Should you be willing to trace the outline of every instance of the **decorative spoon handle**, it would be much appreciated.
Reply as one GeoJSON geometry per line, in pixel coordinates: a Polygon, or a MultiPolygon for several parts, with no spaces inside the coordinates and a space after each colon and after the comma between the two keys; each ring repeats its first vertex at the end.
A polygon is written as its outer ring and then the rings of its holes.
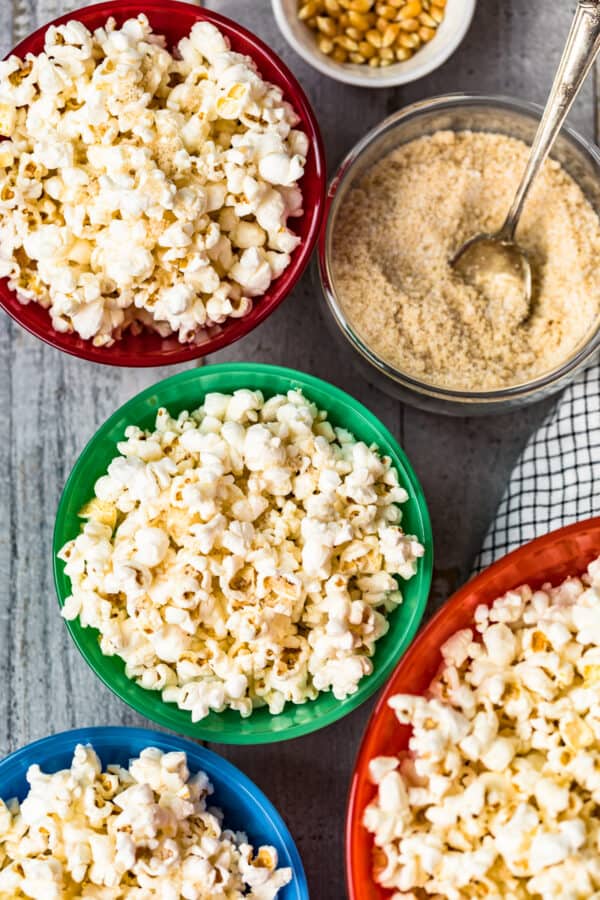
{"type": "Polygon", "coordinates": [[[530,187],[553,145],[556,137],[600,49],[600,0],[579,0],[578,5],[564,51],[534,140],[526,169],[504,224],[499,234],[500,239],[512,241],[530,187]]]}

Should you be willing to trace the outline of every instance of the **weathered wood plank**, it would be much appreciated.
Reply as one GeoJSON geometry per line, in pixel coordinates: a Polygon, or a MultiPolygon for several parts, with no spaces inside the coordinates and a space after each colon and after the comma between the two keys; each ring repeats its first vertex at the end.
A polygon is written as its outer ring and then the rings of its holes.
{"type": "MultiPolygon", "coordinates": [[[[142,722],[103,687],[82,662],[58,616],[51,574],[50,554],[53,520],[60,492],[76,456],[96,428],[123,401],[171,370],[115,371],[68,358],[41,344],[3,317],[0,322],[0,399],[4,438],[0,446],[0,502],[3,524],[0,534],[0,579],[4,589],[0,618],[0,755],[49,732],[76,726],[142,722]]],[[[440,584],[464,576],[488,523],[512,463],[545,407],[493,420],[446,420],[403,407],[364,382],[355,372],[351,355],[333,352],[310,273],[277,313],[255,333],[213,359],[250,359],[279,363],[310,371],[349,390],[374,410],[402,441],[426,489],[434,523],[437,565],[445,572],[440,584]]],[[[297,73],[315,105],[325,137],[330,165],[334,166],[366,129],[405,103],[444,91],[473,89],[516,94],[543,102],[574,4],[549,4],[541,0],[480,0],[475,22],[463,46],[439,72],[403,89],[374,92],[343,86],[318,76],[288,48],[273,22],[268,0],[211,0],[209,5],[238,20],[267,40],[297,73]]],[[[286,816],[304,857],[314,900],[340,900],[344,895],[343,862],[343,814],[352,762],[371,704],[325,732],[287,744],[263,748],[216,748],[239,765],[262,786],[286,816]]],[[[27,32],[76,4],[59,0],[0,0],[0,53],[4,53],[27,32]]],[[[588,135],[593,133],[595,118],[591,79],[577,104],[571,120],[588,135]]]]}

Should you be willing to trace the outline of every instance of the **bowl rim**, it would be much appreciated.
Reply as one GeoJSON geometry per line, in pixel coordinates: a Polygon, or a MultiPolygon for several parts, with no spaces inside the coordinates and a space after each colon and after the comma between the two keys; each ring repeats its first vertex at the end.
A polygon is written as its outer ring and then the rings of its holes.
{"type": "MultiPolygon", "coordinates": [[[[216,26],[230,39],[243,41],[247,47],[243,52],[252,58],[260,70],[262,60],[267,59],[277,73],[277,84],[300,117],[303,128],[309,139],[313,159],[316,201],[310,209],[305,209],[306,233],[286,269],[272,284],[269,290],[273,296],[266,305],[262,303],[266,295],[260,295],[247,316],[227,320],[224,329],[203,343],[182,343],[166,359],[160,348],[151,351],[119,350],[119,341],[114,342],[108,354],[106,348],[94,346],[91,339],[85,340],[74,332],[63,333],[53,330],[49,316],[42,326],[35,322],[22,321],[20,312],[30,304],[21,304],[15,291],[9,288],[6,279],[0,279],[0,307],[21,327],[48,345],[77,358],[110,366],[138,368],[179,364],[204,357],[232,344],[249,333],[275,311],[296,287],[309,262],[317,241],[324,213],[327,177],[327,167],[323,140],[315,112],[300,82],[275,51],[260,38],[232,19],[201,6],[179,0],[105,0],[101,3],[80,7],[55,18],[29,34],[3,57],[41,51],[45,34],[49,27],[63,24],[72,20],[82,21],[90,30],[99,27],[112,15],[117,14],[121,17],[147,14],[151,25],[153,16],[172,12],[175,18],[185,13],[195,21],[206,21],[216,26]],[[35,51],[30,48],[32,44],[39,45],[35,51]]],[[[172,334],[163,340],[176,340],[176,334],[172,334]]]]}
{"type": "MultiPolygon", "coordinates": [[[[148,728],[124,726],[92,726],[63,731],[37,739],[17,749],[0,760],[0,787],[4,777],[14,777],[21,770],[31,765],[31,760],[24,766],[25,760],[34,752],[65,752],[79,743],[90,744],[94,749],[101,744],[101,751],[105,756],[105,748],[127,746],[133,741],[146,742],[146,747],[154,746],[164,750],[185,751],[192,775],[207,766],[218,773],[218,782],[235,784],[237,789],[260,810],[260,815],[276,834],[289,857],[292,868],[297,894],[303,900],[309,900],[308,882],[300,854],[294,839],[280,812],[262,790],[240,769],[228,760],[206,747],[174,734],[159,732],[148,728]]],[[[217,780],[213,775],[209,775],[212,784],[218,789],[217,780]]],[[[10,797],[0,795],[5,801],[10,797]]]]}
{"type": "MultiPolygon", "coordinates": [[[[468,598],[481,587],[485,586],[492,577],[502,575],[505,570],[509,570],[522,560],[540,551],[561,543],[566,539],[574,539],[590,535],[595,545],[594,553],[600,553],[600,516],[593,516],[556,529],[526,542],[500,558],[472,577],[445,602],[418,634],[407,652],[399,661],[380,695],[364,729],[355,758],[347,796],[344,835],[345,874],[349,900],[362,900],[356,891],[354,846],[358,840],[357,829],[363,827],[360,821],[363,810],[358,808],[358,792],[364,782],[368,764],[373,755],[371,740],[373,728],[388,711],[388,699],[400,690],[396,684],[402,677],[405,668],[420,651],[421,646],[427,645],[430,635],[436,635],[437,631],[468,598]]],[[[435,643],[439,655],[441,644],[435,643]]],[[[522,585],[533,579],[524,578],[522,585]]],[[[376,885],[380,892],[387,890],[376,885]]]]}
{"type": "MultiPolygon", "coordinates": [[[[273,12],[280,31],[293,49],[310,65],[319,72],[341,82],[355,86],[378,89],[410,83],[424,77],[445,63],[456,51],[464,39],[471,25],[478,0],[457,0],[461,5],[462,18],[458,26],[447,40],[429,60],[406,68],[404,62],[399,62],[366,76],[364,65],[333,62],[315,47],[311,50],[299,40],[290,24],[290,17],[286,11],[285,0],[271,0],[273,12]]],[[[418,54],[408,62],[418,61],[418,54]]]]}
{"type": "MultiPolygon", "coordinates": [[[[188,714],[189,724],[178,723],[177,728],[191,737],[217,743],[247,745],[281,742],[306,735],[326,727],[353,712],[375,693],[383,684],[409,646],[418,629],[428,602],[433,570],[433,537],[430,517],[423,489],[405,452],[384,424],[363,404],[341,389],[317,377],[289,368],[261,363],[227,362],[184,371],[162,380],[135,395],[119,407],[95,432],[78,455],[62,491],[55,518],[52,545],[54,585],[60,612],[68,595],[61,586],[61,581],[70,582],[57,555],[63,543],[64,520],[69,516],[67,508],[72,491],[80,479],[90,482],[86,472],[89,458],[93,456],[98,441],[148,398],[159,398],[164,389],[187,382],[197,384],[199,400],[207,390],[202,388],[203,377],[214,375],[235,375],[239,380],[239,388],[250,387],[256,374],[283,378],[291,383],[288,390],[297,385],[310,396],[311,389],[322,391],[330,398],[352,408],[373,430],[385,453],[391,452],[393,465],[398,469],[401,483],[412,491],[414,515],[419,519],[425,553],[419,560],[417,573],[413,577],[420,589],[411,618],[394,648],[373,672],[360,683],[357,692],[325,713],[277,731],[266,728],[247,734],[238,730],[217,732],[209,728],[210,717],[222,715],[216,712],[194,724],[188,714]]],[[[88,656],[86,637],[95,630],[81,627],[78,618],[73,621],[64,620],[71,637],[84,660],[100,680],[125,704],[158,725],[174,730],[174,726],[164,708],[174,706],[163,701],[160,692],[139,687],[143,693],[136,702],[124,698],[101,659],[98,665],[88,656]],[[151,712],[145,705],[151,703],[151,712]]],[[[129,419],[135,425],[136,414],[129,419]]],[[[286,704],[286,709],[293,709],[293,704],[286,704]]]]}
{"type": "MultiPolygon", "coordinates": [[[[594,331],[576,353],[559,367],[530,381],[511,386],[478,392],[451,389],[430,384],[393,367],[371,349],[350,324],[336,295],[329,251],[333,232],[333,221],[339,199],[339,189],[352,174],[353,168],[369,145],[404,121],[438,109],[474,106],[488,106],[522,114],[531,118],[540,119],[544,108],[536,103],[501,94],[453,92],[436,96],[409,104],[381,121],[359,140],[343,159],[329,184],[317,250],[320,287],[327,307],[337,328],[350,346],[377,372],[389,381],[416,394],[452,405],[456,408],[486,404],[491,408],[518,401],[533,394],[541,394],[567,379],[587,364],[600,348],[600,316],[594,331]]],[[[566,122],[559,131],[566,136],[586,154],[596,166],[600,177],[600,148],[566,122]]]]}

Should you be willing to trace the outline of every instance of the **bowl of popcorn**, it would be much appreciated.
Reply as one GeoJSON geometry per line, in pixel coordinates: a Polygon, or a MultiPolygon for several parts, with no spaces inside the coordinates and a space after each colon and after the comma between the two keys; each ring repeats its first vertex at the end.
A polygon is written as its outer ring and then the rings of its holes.
{"type": "Polygon", "coordinates": [[[271,0],[274,14],[281,31],[294,50],[308,63],[322,73],[337,80],[357,86],[383,88],[415,81],[442,65],[456,50],[468,31],[475,10],[476,0],[271,0]]]}
{"type": "Polygon", "coordinates": [[[309,900],[308,887],[299,854],[283,819],[262,792],[238,769],[212,752],[180,738],[143,729],[102,727],[69,731],[39,740],[13,753],[0,763],[0,896],[57,900],[64,897],[109,898],[159,898],[163,900],[205,897],[258,900],[309,900]]]}
{"type": "Polygon", "coordinates": [[[382,684],[416,632],[426,604],[431,579],[432,545],[429,518],[421,488],[402,450],[382,424],[356,400],[321,380],[292,370],[258,364],[228,363],[182,373],[142,392],[113,415],[84,449],[69,478],[58,509],[54,540],[56,586],[63,617],[84,658],[104,682],[131,707],[162,726],[200,739],[239,744],[270,742],[300,736],[330,724],[356,708],[382,684]]]}
{"type": "Polygon", "coordinates": [[[70,354],[111,365],[150,366],[178,363],[210,354],[240,338],[266,318],[293,289],[310,257],[321,219],[325,185],[325,161],[318,125],[300,85],[271,49],[234,22],[208,10],[173,0],[151,0],[145,3],[101,3],[67,14],[25,39],[0,66],[0,302],[7,313],[37,337],[70,354]]]}
{"type": "Polygon", "coordinates": [[[498,561],[459,590],[430,622],[396,668],[370,720],[359,752],[352,781],[346,825],[346,865],[350,900],[383,900],[394,897],[496,898],[559,897],[564,900],[594,897],[600,888],[597,806],[600,790],[597,754],[600,738],[600,523],[600,517],[573,524],[531,542],[498,561]]]}

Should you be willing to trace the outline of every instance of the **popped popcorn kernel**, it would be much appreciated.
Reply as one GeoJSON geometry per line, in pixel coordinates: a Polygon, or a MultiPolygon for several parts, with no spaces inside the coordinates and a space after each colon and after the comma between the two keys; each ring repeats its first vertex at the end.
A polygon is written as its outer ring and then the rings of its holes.
{"type": "Polygon", "coordinates": [[[598,748],[600,741],[600,648],[596,630],[600,621],[600,558],[596,559],[581,578],[569,578],[556,588],[548,585],[535,592],[525,585],[476,610],[473,628],[456,632],[441,648],[444,664],[425,696],[397,695],[388,700],[400,723],[412,725],[408,755],[379,757],[370,761],[369,774],[377,789],[376,797],[364,812],[363,825],[373,834],[376,854],[375,881],[399,897],[442,897],[452,900],[475,898],[588,900],[600,895],[600,823],[597,812],[600,795],[598,748]]]}
{"type": "Polygon", "coordinates": [[[400,526],[400,507],[408,499],[389,458],[326,421],[326,415],[297,390],[265,399],[261,392],[241,388],[232,394],[208,393],[199,409],[172,417],[166,409],[158,410],[154,431],[129,426],[106,473],[95,484],[95,495],[79,513],[85,520],[80,534],[59,551],[73,594],[65,601],[63,616],[99,630],[101,652],[123,658],[128,676],[189,713],[194,722],[229,708],[246,717],[263,705],[275,716],[289,703],[302,704],[329,690],[339,701],[355,693],[361,680],[372,672],[376,642],[388,631],[388,614],[403,601],[399,583],[414,576],[425,548],[400,526]]]}
{"type": "Polygon", "coordinates": [[[170,53],[162,36],[153,33],[145,14],[117,26],[113,18],[92,33],[76,20],[46,30],[44,51],[23,61],[13,56],[0,65],[0,272],[24,304],[34,300],[47,308],[56,331],[73,332],[97,346],[110,346],[129,328],[150,327],[163,336],[175,333],[181,343],[192,341],[202,330],[249,313],[253,304],[287,268],[300,239],[288,226],[289,219],[303,215],[300,187],[310,142],[296,127],[300,120],[277,87],[263,80],[252,59],[232,51],[226,38],[209,22],[198,22],[170,53]]]}
{"type": "Polygon", "coordinates": [[[56,900],[79,897],[100,900],[136,898],[148,900],[202,900],[211,896],[220,900],[275,900],[281,889],[293,879],[290,868],[279,868],[276,848],[264,845],[255,850],[244,833],[231,831],[224,826],[222,811],[207,802],[214,789],[203,771],[190,776],[185,753],[147,748],[125,768],[110,764],[105,772],[92,746],[77,745],[70,768],[46,775],[36,764],[28,769],[29,792],[22,802],[8,805],[0,800],[0,898],[56,900]]]}

